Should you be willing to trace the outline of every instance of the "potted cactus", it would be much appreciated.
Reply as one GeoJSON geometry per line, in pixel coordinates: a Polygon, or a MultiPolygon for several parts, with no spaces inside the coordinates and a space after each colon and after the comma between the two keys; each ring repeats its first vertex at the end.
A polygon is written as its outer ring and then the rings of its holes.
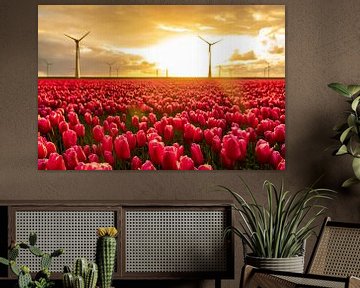
{"type": "Polygon", "coordinates": [[[114,270],[116,255],[116,245],[117,247],[116,237],[118,233],[117,229],[114,227],[101,227],[97,229],[97,237],[98,235],[96,250],[96,259],[99,271],[99,288],[111,288],[112,277],[114,270]]]}
{"type": "Polygon", "coordinates": [[[36,233],[30,233],[29,239],[29,243],[19,242],[21,243],[12,243],[9,250],[8,255],[8,259],[0,257],[0,263],[5,265],[10,266],[11,271],[18,277],[18,288],[48,288],[53,286],[54,284],[50,279],[50,266],[54,257],[57,257],[63,254],[63,249],[58,249],[51,253],[47,253],[43,252],[40,248],[36,246],[37,238],[36,233]],[[29,267],[25,265],[19,266],[16,262],[20,249],[25,249],[37,257],[41,258],[40,263],[41,269],[35,276],[34,281],[31,276],[29,267]]]}
{"type": "Polygon", "coordinates": [[[87,259],[83,258],[78,258],[75,262],[73,271],[72,273],[70,267],[66,266],[64,267],[63,280],[63,288],[95,288],[97,283],[98,275],[98,269],[97,264],[92,262],[88,263],[87,259]]]}

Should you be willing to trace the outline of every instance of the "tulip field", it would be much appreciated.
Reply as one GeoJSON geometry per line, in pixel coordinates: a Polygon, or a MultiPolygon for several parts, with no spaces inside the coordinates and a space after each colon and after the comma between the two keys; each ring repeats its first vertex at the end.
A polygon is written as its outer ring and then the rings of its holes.
{"type": "Polygon", "coordinates": [[[268,169],[285,170],[285,79],[219,79],[189,78],[154,78],[152,79],[38,79],[38,170],[177,170],[268,169]]]}

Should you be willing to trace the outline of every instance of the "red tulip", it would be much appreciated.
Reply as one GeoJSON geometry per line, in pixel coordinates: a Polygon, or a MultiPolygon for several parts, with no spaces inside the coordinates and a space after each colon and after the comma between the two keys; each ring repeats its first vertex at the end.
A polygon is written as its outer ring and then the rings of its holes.
{"type": "Polygon", "coordinates": [[[282,157],[285,158],[286,152],[286,148],[285,143],[281,145],[281,149],[280,152],[282,157]]]}
{"type": "Polygon", "coordinates": [[[255,148],[255,152],[257,161],[261,164],[265,164],[269,162],[270,157],[272,153],[272,150],[268,142],[262,139],[260,139],[257,143],[255,148]]]}
{"type": "Polygon", "coordinates": [[[239,142],[237,138],[238,137],[236,137],[232,135],[227,135],[223,137],[223,146],[224,152],[227,157],[232,160],[236,160],[240,159],[242,155],[241,156],[242,151],[241,151],[239,142]]]}
{"type": "Polygon", "coordinates": [[[166,125],[164,128],[164,137],[165,141],[169,141],[168,142],[172,141],[172,140],[174,136],[174,129],[172,125],[166,125]]]}
{"type": "Polygon", "coordinates": [[[286,166],[285,159],[282,159],[279,163],[276,169],[279,170],[285,170],[286,166]]]}
{"type": "Polygon", "coordinates": [[[49,119],[51,123],[52,128],[53,127],[57,127],[59,125],[61,117],[59,113],[55,111],[51,111],[50,116],[49,114],[49,119]]]}
{"type": "Polygon", "coordinates": [[[96,117],[93,117],[92,121],[92,125],[95,126],[100,124],[100,120],[98,116],[94,116],[96,117]]]}
{"type": "Polygon", "coordinates": [[[85,122],[89,125],[92,125],[92,115],[88,112],[87,111],[84,115],[85,122]]]}
{"type": "Polygon", "coordinates": [[[69,121],[72,126],[74,126],[79,123],[78,115],[74,112],[69,112],[67,116],[68,116],[69,121]]]}
{"type": "Polygon", "coordinates": [[[139,125],[139,130],[147,131],[146,130],[148,129],[148,125],[147,122],[140,122],[139,125]]]}
{"type": "Polygon", "coordinates": [[[74,145],[72,148],[76,151],[78,160],[80,161],[78,162],[85,162],[87,158],[85,152],[82,147],[78,145],[74,145]]]}
{"type": "Polygon", "coordinates": [[[207,145],[211,146],[213,141],[214,135],[213,131],[209,129],[205,129],[207,130],[204,130],[203,135],[204,133],[205,142],[206,140],[207,145]]]}
{"type": "Polygon", "coordinates": [[[213,170],[212,166],[208,164],[202,164],[204,165],[200,165],[198,168],[198,170],[213,170]]]}
{"type": "Polygon", "coordinates": [[[55,153],[56,151],[56,147],[54,143],[52,142],[46,142],[45,144],[47,152],[47,156],[48,156],[52,153],[55,153]]]}
{"type": "Polygon", "coordinates": [[[143,130],[139,130],[136,134],[136,140],[138,147],[144,147],[146,144],[147,140],[145,132],[143,130]]]}
{"type": "Polygon", "coordinates": [[[173,125],[176,130],[183,130],[183,121],[182,119],[178,117],[174,117],[173,120],[173,125]]]}
{"type": "Polygon", "coordinates": [[[49,158],[46,164],[46,169],[49,170],[66,170],[65,164],[64,160],[62,156],[56,153],[51,153],[53,154],[50,154],[49,158]]]}
{"type": "Polygon", "coordinates": [[[132,131],[127,131],[125,134],[125,136],[127,139],[129,146],[130,150],[133,150],[136,146],[136,135],[131,132],[132,131]]]}
{"type": "Polygon", "coordinates": [[[68,130],[63,132],[62,134],[62,138],[65,148],[69,148],[75,145],[76,145],[77,141],[77,136],[76,132],[70,129],[68,130]]]}
{"type": "Polygon", "coordinates": [[[191,155],[193,160],[196,165],[200,165],[204,163],[204,159],[203,154],[202,152],[199,144],[192,143],[191,146],[190,151],[191,149],[191,155]]]}
{"type": "Polygon", "coordinates": [[[191,124],[188,123],[184,125],[184,132],[183,136],[184,140],[188,143],[192,142],[194,138],[195,128],[196,127],[191,124]]]}
{"type": "Polygon", "coordinates": [[[177,149],[173,146],[166,146],[163,151],[162,168],[166,170],[177,170],[177,149]]]}
{"type": "Polygon", "coordinates": [[[279,143],[283,143],[285,140],[285,124],[281,124],[277,126],[274,129],[274,140],[279,143]]]}
{"type": "Polygon", "coordinates": [[[149,149],[149,153],[151,161],[155,164],[159,165],[162,163],[164,151],[164,144],[163,142],[159,142],[156,140],[151,140],[148,145],[149,149]]]}
{"type": "Polygon", "coordinates": [[[111,151],[104,151],[104,160],[112,166],[114,166],[115,162],[115,160],[111,151]]]}
{"type": "Polygon", "coordinates": [[[139,117],[136,115],[134,115],[131,120],[132,122],[132,126],[136,128],[139,128],[139,117]]]}
{"type": "Polygon", "coordinates": [[[45,134],[49,133],[52,129],[51,124],[49,120],[45,118],[39,118],[38,121],[38,131],[39,129],[40,133],[45,134]]]}
{"type": "Polygon", "coordinates": [[[190,157],[186,156],[181,156],[180,159],[179,166],[179,170],[194,170],[194,162],[190,157]]]}
{"type": "Polygon", "coordinates": [[[97,154],[90,154],[88,157],[89,161],[92,162],[97,162],[98,163],[99,162],[99,158],[97,154]]]}
{"type": "Polygon", "coordinates": [[[281,161],[283,159],[280,154],[279,152],[274,150],[271,155],[270,158],[270,163],[274,169],[276,169],[278,165],[281,161]]]}
{"type": "Polygon", "coordinates": [[[112,137],[108,135],[106,135],[102,138],[101,143],[102,151],[105,152],[103,151],[108,151],[112,152],[113,148],[113,144],[112,137]]]}
{"type": "Polygon", "coordinates": [[[142,165],[142,161],[141,160],[138,156],[134,156],[131,162],[131,169],[134,170],[138,170],[140,169],[142,165]]]}
{"type": "Polygon", "coordinates": [[[85,135],[85,126],[82,124],[76,124],[73,129],[74,129],[74,130],[76,133],[78,137],[84,137],[85,135]]]}
{"type": "Polygon", "coordinates": [[[69,130],[69,126],[67,122],[63,121],[60,122],[58,128],[59,126],[59,131],[62,133],[68,130],[69,130]]]}
{"type": "Polygon", "coordinates": [[[72,170],[78,165],[79,161],[77,157],[77,153],[76,152],[73,148],[68,148],[63,154],[63,156],[65,160],[66,166],[68,170],[72,170]]]}
{"type": "Polygon", "coordinates": [[[48,159],[38,159],[38,170],[46,170],[46,167],[48,159]]]}
{"type": "Polygon", "coordinates": [[[156,170],[156,168],[154,166],[151,161],[147,160],[141,167],[141,170],[156,170]]]}
{"type": "Polygon", "coordinates": [[[38,141],[38,159],[42,159],[46,157],[47,156],[47,152],[46,145],[44,144],[40,141],[38,141]]]}
{"type": "Polygon", "coordinates": [[[126,137],[122,135],[119,136],[115,138],[117,139],[114,140],[114,144],[116,155],[118,159],[129,159],[130,157],[130,149],[128,141],[126,137]]]}
{"type": "Polygon", "coordinates": [[[103,139],[104,135],[104,130],[102,126],[98,125],[96,125],[92,130],[93,134],[93,138],[98,142],[99,142],[103,139]]]}
{"type": "Polygon", "coordinates": [[[94,162],[90,163],[86,163],[80,162],[78,166],[74,169],[77,170],[112,170],[112,168],[110,164],[106,163],[98,163],[94,162]]]}
{"type": "Polygon", "coordinates": [[[220,140],[219,136],[215,135],[212,140],[212,143],[211,148],[214,152],[218,153],[221,149],[221,138],[220,140]]]}
{"type": "Polygon", "coordinates": [[[200,127],[196,127],[198,128],[195,128],[193,137],[193,141],[199,143],[197,142],[201,142],[203,138],[203,132],[200,127]]]}

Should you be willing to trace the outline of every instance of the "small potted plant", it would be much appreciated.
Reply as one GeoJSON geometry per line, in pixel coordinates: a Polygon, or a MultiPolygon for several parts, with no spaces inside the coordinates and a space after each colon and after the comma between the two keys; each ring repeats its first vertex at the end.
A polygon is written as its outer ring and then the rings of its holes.
{"type": "Polygon", "coordinates": [[[226,187],[220,186],[233,196],[235,200],[233,207],[240,217],[239,227],[230,227],[226,229],[226,233],[232,232],[242,240],[244,247],[244,253],[245,263],[255,267],[281,271],[298,272],[302,273],[304,268],[304,252],[305,242],[314,231],[316,226],[314,222],[324,213],[326,207],[317,203],[320,199],[331,199],[331,196],[334,191],[326,189],[305,188],[295,193],[291,193],[284,190],[283,183],[279,189],[269,181],[265,181],[264,185],[267,195],[267,201],[266,206],[260,205],[248,186],[244,183],[247,192],[251,198],[250,202],[245,200],[241,195],[226,187]]]}
{"type": "Polygon", "coordinates": [[[29,243],[22,242],[16,243],[12,243],[9,249],[8,254],[8,259],[0,257],[0,263],[5,265],[10,266],[11,271],[18,277],[18,288],[49,288],[54,286],[54,282],[50,278],[51,273],[50,270],[50,266],[54,257],[57,257],[63,254],[64,250],[59,248],[51,253],[46,253],[41,250],[36,244],[37,240],[37,235],[34,233],[30,233],[29,239],[29,243]],[[41,270],[36,274],[34,280],[29,272],[31,272],[29,267],[25,265],[20,266],[16,261],[19,255],[20,249],[28,250],[33,255],[40,258],[40,266],[41,270]]]}
{"type": "Polygon", "coordinates": [[[359,104],[360,98],[360,85],[346,85],[338,83],[332,83],[328,85],[328,86],[339,94],[345,97],[347,102],[350,104],[350,109],[346,112],[347,116],[346,122],[345,122],[333,128],[338,133],[336,138],[339,138],[339,145],[335,151],[334,150],[334,155],[350,155],[352,158],[352,165],[354,176],[350,178],[343,182],[342,187],[348,187],[354,184],[360,183],[360,112],[360,108],[359,104]]]}

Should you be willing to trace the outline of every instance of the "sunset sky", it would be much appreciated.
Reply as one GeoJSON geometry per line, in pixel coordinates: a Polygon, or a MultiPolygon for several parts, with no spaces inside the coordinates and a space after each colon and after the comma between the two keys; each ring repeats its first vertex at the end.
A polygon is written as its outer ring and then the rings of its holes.
{"type": "Polygon", "coordinates": [[[116,62],[112,67],[112,77],[155,77],[157,69],[159,76],[165,76],[165,69],[169,70],[169,76],[206,77],[208,72],[208,45],[197,37],[200,35],[210,42],[221,41],[212,47],[212,73],[214,78],[219,75],[219,65],[221,65],[221,77],[263,77],[265,68],[270,64],[270,77],[285,77],[285,6],[277,5],[205,5],[201,6],[193,5],[181,6],[174,5],[38,5],[38,76],[47,76],[47,62],[52,64],[49,68],[49,76],[73,76],[75,68],[75,42],[64,36],[64,33],[78,39],[90,30],[89,35],[80,42],[80,58],[81,76],[109,76],[109,63],[116,62]]]}

